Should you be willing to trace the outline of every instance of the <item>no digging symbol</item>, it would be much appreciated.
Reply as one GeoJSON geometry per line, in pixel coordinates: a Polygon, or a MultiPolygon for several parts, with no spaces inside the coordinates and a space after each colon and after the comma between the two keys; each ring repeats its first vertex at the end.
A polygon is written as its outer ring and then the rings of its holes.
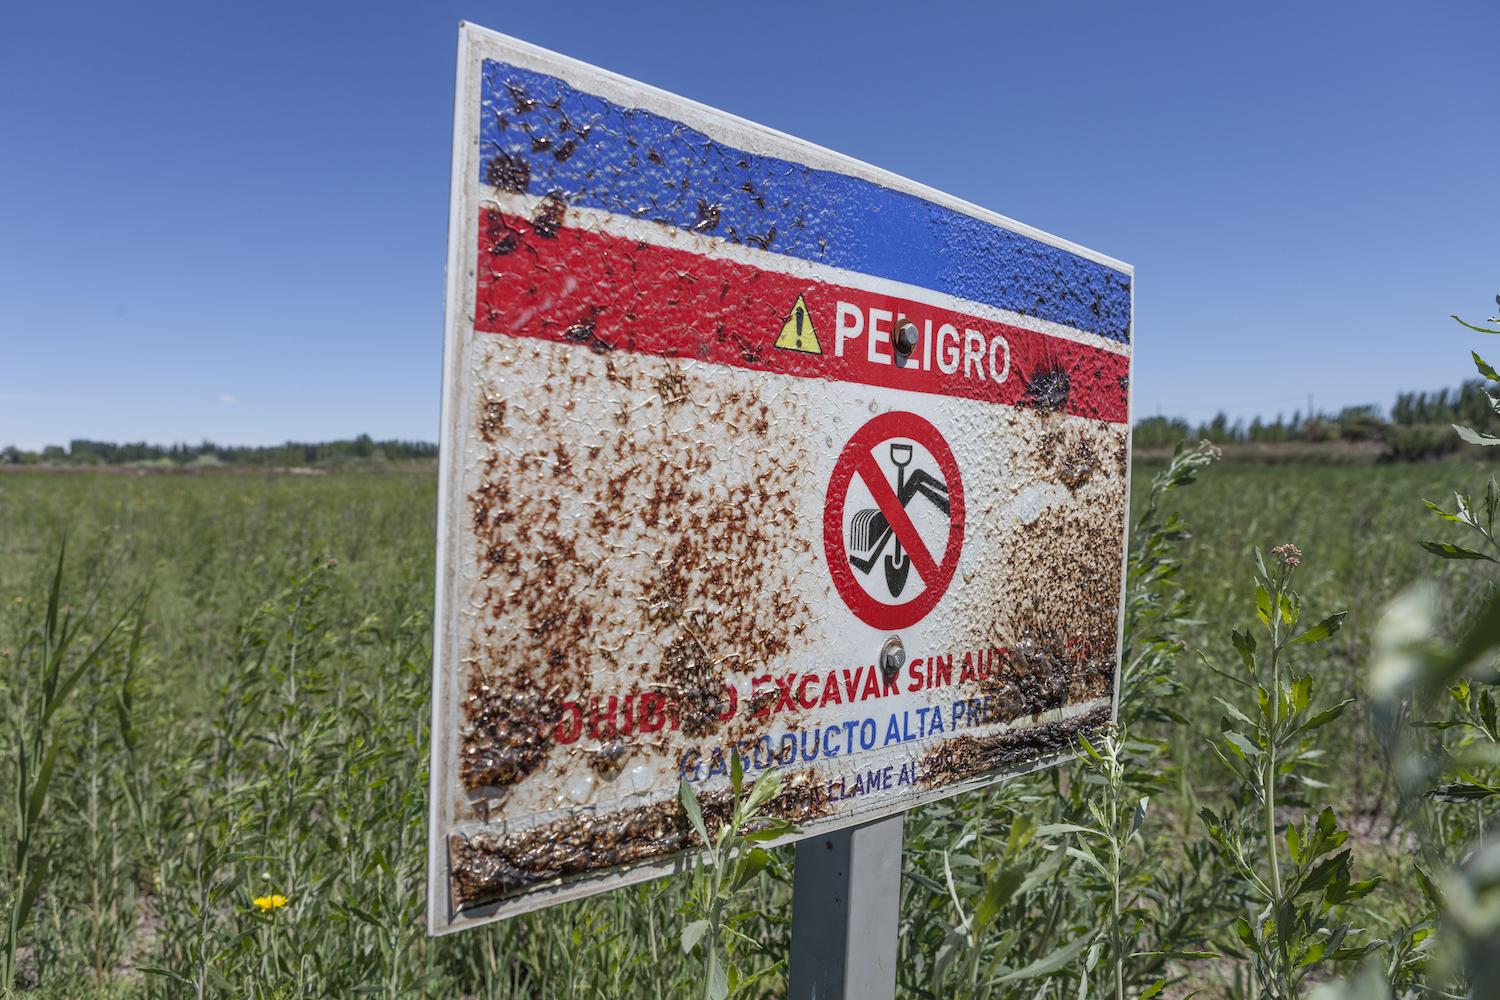
{"type": "Polygon", "coordinates": [[[925,618],[945,592],[956,569],[962,547],[965,510],[961,477],[952,451],[935,426],[911,412],[887,412],[868,421],[852,437],[837,460],[829,484],[825,514],[825,550],[833,582],[843,600],[860,620],[879,630],[906,628],[925,618]]]}

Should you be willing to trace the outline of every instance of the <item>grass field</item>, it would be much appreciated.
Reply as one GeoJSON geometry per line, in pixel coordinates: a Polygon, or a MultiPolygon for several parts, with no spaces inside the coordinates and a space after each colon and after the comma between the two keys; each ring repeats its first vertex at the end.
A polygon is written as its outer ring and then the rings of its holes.
{"type": "MultiPolygon", "coordinates": [[[[62,603],[87,616],[78,650],[124,619],[52,724],[57,770],[35,836],[48,867],[19,948],[22,981],[46,996],[701,996],[701,959],[682,953],[686,883],[669,879],[434,942],[421,936],[426,777],[425,751],[436,475],[431,463],[393,464],[317,475],[212,471],[166,474],[22,471],[0,475],[0,563],[7,726],[3,783],[17,788],[16,759],[38,696],[36,658],[50,578],[64,534],[69,541],[62,603]],[[140,643],[131,643],[136,596],[148,591],[140,643]]],[[[1182,567],[1163,586],[1190,594],[1179,647],[1163,643],[1163,677],[1114,763],[1081,764],[921,810],[908,818],[900,971],[901,996],[1079,997],[1081,979],[1125,997],[1165,977],[1169,997],[1200,985],[1227,996],[1254,995],[1243,961],[1190,956],[1236,948],[1232,924],[1254,901],[1195,816],[1200,805],[1231,809],[1248,794],[1207,745],[1219,731],[1225,683],[1187,651],[1200,649],[1221,668],[1237,657],[1227,633],[1254,621],[1254,550],[1293,541],[1304,553],[1297,580],[1309,621],[1347,609],[1344,628],[1301,660],[1316,675],[1318,705],[1354,697],[1352,710],[1315,734],[1322,782],[1306,805],[1331,803],[1354,832],[1356,873],[1380,870],[1389,882],[1347,908],[1373,940],[1419,918],[1424,905],[1409,870],[1410,838],[1389,771],[1362,709],[1372,630],[1382,605],[1418,577],[1437,577],[1449,598],[1441,627],[1451,636],[1474,611],[1489,573],[1424,553],[1415,539],[1458,537],[1419,502],[1448,502],[1452,490],[1481,490],[1489,470],[1455,463],[1364,467],[1217,466],[1165,497],[1163,512],[1180,511],[1193,537],[1179,545],[1182,567]],[[1096,828],[1097,869],[1058,849],[1047,823],[1096,828]],[[1109,819],[1148,791],[1153,802],[1137,837],[1109,819]]],[[[777,996],[787,941],[790,851],[780,850],[745,892],[734,959],[746,970],[773,970],[755,995],[777,996]]],[[[1453,851],[1491,816],[1484,798],[1451,834],[1453,851]]],[[[15,871],[15,809],[3,819],[4,872],[15,871]]],[[[1138,509],[1158,468],[1135,472],[1138,509]]]]}

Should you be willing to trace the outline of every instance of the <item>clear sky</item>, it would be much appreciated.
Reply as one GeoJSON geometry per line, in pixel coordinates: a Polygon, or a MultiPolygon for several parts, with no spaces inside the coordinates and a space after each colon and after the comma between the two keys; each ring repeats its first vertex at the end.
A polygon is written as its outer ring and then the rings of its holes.
{"type": "Polygon", "coordinates": [[[264,443],[369,435],[433,440],[437,435],[448,180],[457,23],[465,18],[869,161],[1136,265],[1136,415],[1250,416],[1365,403],[1389,405],[1396,391],[1445,387],[1472,376],[1469,348],[1500,358],[1500,342],[1461,330],[1447,315],[1493,316],[1500,285],[1500,4],[1486,2],[1259,4],[673,2],[146,3],[0,5],[0,443],[33,447],[75,439],[264,443]]]}

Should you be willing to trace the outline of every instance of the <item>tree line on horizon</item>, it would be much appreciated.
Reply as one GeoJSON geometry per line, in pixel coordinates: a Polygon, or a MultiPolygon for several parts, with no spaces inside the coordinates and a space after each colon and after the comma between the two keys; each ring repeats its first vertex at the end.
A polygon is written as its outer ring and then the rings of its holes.
{"type": "Polygon", "coordinates": [[[1208,440],[1216,444],[1352,441],[1383,441],[1395,460],[1416,460],[1436,457],[1458,450],[1463,443],[1451,425],[1461,423],[1492,436],[1500,432],[1500,417],[1482,380],[1467,380],[1457,389],[1398,394],[1388,418],[1377,404],[1347,407],[1335,413],[1294,411],[1289,422],[1279,413],[1273,423],[1256,416],[1248,425],[1241,419],[1231,422],[1222,410],[1213,420],[1194,425],[1184,418],[1150,417],[1137,421],[1132,435],[1135,448],[1175,447],[1179,442],[1208,440]]]}
{"type": "Polygon", "coordinates": [[[268,446],[227,446],[205,441],[197,445],[179,443],[168,446],[139,443],[118,443],[76,439],[65,449],[60,446],[47,446],[39,452],[22,450],[12,446],[0,451],[0,464],[19,465],[107,465],[208,466],[221,464],[272,466],[311,466],[316,464],[434,459],[438,454],[438,445],[429,442],[396,440],[376,441],[363,434],[353,439],[316,443],[289,442],[268,446]]]}

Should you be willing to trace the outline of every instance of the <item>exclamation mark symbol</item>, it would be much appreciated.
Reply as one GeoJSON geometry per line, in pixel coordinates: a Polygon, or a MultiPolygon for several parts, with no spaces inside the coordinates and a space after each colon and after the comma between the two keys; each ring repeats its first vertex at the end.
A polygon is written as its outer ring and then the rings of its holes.
{"type": "Polygon", "coordinates": [[[804,320],[804,308],[799,304],[794,311],[796,326],[796,346],[799,351],[803,349],[802,335],[804,320]]]}

